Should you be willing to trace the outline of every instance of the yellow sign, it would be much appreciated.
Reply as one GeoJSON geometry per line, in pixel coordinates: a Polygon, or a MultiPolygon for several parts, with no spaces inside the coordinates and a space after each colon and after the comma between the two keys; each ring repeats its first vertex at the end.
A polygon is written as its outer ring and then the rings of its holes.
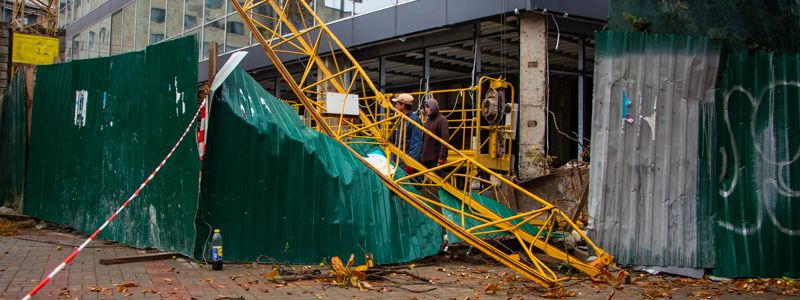
{"type": "Polygon", "coordinates": [[[16,63],[40,65],[53,63],[58,54],[58,39],[50,37],[30,35],[26,34],[14,33],[13,37],[12,62],[16,63]]]}

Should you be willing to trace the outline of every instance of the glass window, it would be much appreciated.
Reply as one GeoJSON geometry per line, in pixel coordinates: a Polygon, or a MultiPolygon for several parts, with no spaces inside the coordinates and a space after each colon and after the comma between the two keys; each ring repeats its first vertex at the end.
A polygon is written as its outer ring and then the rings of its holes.
{"type": "Polygon", "coordinates": [[[80,59],[80,43],[81,45],[80,38],[80,34],[76,34],[72,39],[71,52],[70,60],[73,60],[80,59]]]}
{"type": "Polygon", "coordinates": [[[166,18],[166,13],[165,9],[159,8],[151,8],[150,17],[151,15],[151,21],[157,23],[164,23],[166,18]]]}
{"type": "Polygon", "coordinates": [[[96,57],[107,57],[110,53],[110,49],[111,41],[110,39],[111,17],[109,16],[98,22],[96,41],[96,57]]]}
{"type": "Polygon", "coordinates": [[[164,34],[150,34],[150,44],[154,44],[159,42],[163,40],[164,38],[164,34]]]}
{"type": "MultiPolygon", "coordinates": [[[[269,40],[273,35],[266,29],[264,27],[270,28],[271,30],[275,30],[275,24],[273,20],[268,17],[275,17],[273,9],[268,5],[262,5],[264,4],[258,6],[253,10],[252,19],[254,23],[266,40],[269,40]]],[[[253,43],[257,43],[255,37],[253,43]]]]}
{"type": "Polygon", "coordinates": [[[198,25],[197,18],[196,16],[190,15],[184,15],[184,26],[187,28],[192,28],[198,25]]]}
{"type": "Polygon", "coordinates": [[[336,20],[351,16],[353,10],[352,0],[316,0],[316,13],[323,21],[327,23],[336,20]]]}
{"type": "Polygon", "coordinates": [[[366,1],[358,0],[352,1],[354,0],[345,1],[346,5],[352,5],[352,10],[355,15],[366,13],[388,7],[395,5],[395,0],[374,0],[366,1]]]}
{"type": "MultiPolygon", "coordinates": [[[[235,13],[237,13],[235,9],[231,3],[230,0],[226,0],[223,2],[225,2],[227,6],[227,10],[228,14],[235,13]]],[[[244,6],[244,0],[238,0],[238,3],[242,6],[244,6]]],[[[269,6],[268,2],[261,5],[264,5],[269,6]]]]}
{"type": "Polygon", "coordinates": [[[225,7],[223,4],[223,0],[204,0],[205,4],[205,20],[207,23],[213,20],[223,17],[225,14],[225,7]]]}
{"type": "Polygon", "coordinates": [[[167,19],[166,36],[169,37],[179,36],[183,32],[184,0],[167,0],[167,19]]]}
{"type": "Polygon", "coordinates": [[[185,12],[183,20],[184,20],[184,30],[189,30],[194,28],[197,26],[202,25],[203,11],[203,0],[185,0],[185,12]]]}
{"type": "Polygon", "coordinates": [[[82,3],[80,3],[84,0],[75,0],[74,5],[75,18],[73,19],[77,19],[79,18],[82,11],[82,3]]]}
{"type": "Polygon", "coordinates": [[[227,22],[226,47],[226,52],[235,50],[249,45],[250,34],[246,27],[242,21],[241,17],[237,14],[228,15],[227,22]]]}
{"type": "Polygon", "coordinates": [[[73,20],[73,10],[74,2],[69,2],[66,8],[66,16],[65,25],[70,24],[73,20]]]}
{"type": "MultiPolygon", "coordinates": [[[[303,7],[298,3],[295,5],[291,5],[286,9],[286,13],[294,26],[296,30],[301,31],[307,28],[313,27],[314,23],[314,19],[312,15],[303,7]]],[[[286,26],[282,26],[282,31],[281,29],[282,34],[288,34],[292,31],[286,26]]],[[[309,5],[313,7],[313,3],[309,1],[309,5]]]]}
{"type": "Polygon", "coordinates": [[[141,49],[148,45],[149,39],[149,34],[148,30],[150,19],[149,15],[150,9],[150,0],[136,0],[135,33],[135,45],[134,49],[141,49]]]}
{"type": "Polygon", "coordinates": [[[150,0],[151,9],[150,10],[151,14],[150,21],[150,28],[149,43],[154,44],[164,39],[166,27],[165,29],[165,25],[166,0],[150,0]]]}
{"type": "Polygon", "coordinates": [[[208,57],[210,44],[212,42],[217,42],[217,51],[220,55],[224,50],[225,39],[224,20],[219,20],[209,24],[204,27],[202,53],[202,58],[204,59],[208,57]]]}
{"type": "Polygon", "coordinates": [[[66,7],[64,7],[59,9],[58,22],[58,28],[63,28],[65,24],[66,16],[66,7]]]}
{"type": "Polygon", "coordinates": [[[85,49],[87,53],[87,58],[93,58],[98,57],[98,52],[99,44],[97,40],[97,31],[99,31],[99,23],[94,23],[96,24],[90,26],[86,31],[86,40],[85,49]]]}

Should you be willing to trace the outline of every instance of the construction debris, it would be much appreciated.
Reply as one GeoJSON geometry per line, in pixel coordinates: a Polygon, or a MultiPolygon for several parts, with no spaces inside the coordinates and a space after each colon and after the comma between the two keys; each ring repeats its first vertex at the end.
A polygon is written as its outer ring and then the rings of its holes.
{"type": "Polygon", "coordinates": [[[181,254],[174,252],[170,252],[166,253],[162,253],[150,254],[131,256],[120,257],[114,258],[100,259],[99,262],[102,265],[125,264],[123,263],[139,262],[152,261],[165,259],[169,259],[181,255],[181,254]]]}

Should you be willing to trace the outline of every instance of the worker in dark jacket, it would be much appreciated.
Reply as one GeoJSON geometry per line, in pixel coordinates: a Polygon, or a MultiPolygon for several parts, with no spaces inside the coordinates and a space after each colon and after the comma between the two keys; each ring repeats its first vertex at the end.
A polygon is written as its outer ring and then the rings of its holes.
{"type": "MultiPolygon", "coordinates": [[[[425,122],[424,127],[442,140],[449,143],[449,136],[448,121],[439,111],[439,106],[437,100],[430,98],[424,102],[424,109],[427,116],[425,122]]],[[[448,148],[432,137],[428,133],[423,134],[422,147],[420,155],[420,162],[428,168],[432,168],[446,163],[448,154],[448,148]]]]}
{"type": "MultiPolygon", "coordinates": [[[[422,131],[417,127],[408,122],[404,121],[399,124],[405,124],[405,127],[399,126],[396,130],[393,138],[395,145],[416,161],[420,160],[421,143],[422,135],[422,131]]],[[[412,105],[414,98],[410,94],[402,93],[391,100],[393,102],[396,109],[407,116],[416,123],[421,124],[422,122],[416,112],[412,111],[412,105]]],[[[401,162],[398,164],[409,174],[416,173],[416,170],[401,162]]],[[[392,155],[392,161],[396,161],[396,156],[392,155]]]]}

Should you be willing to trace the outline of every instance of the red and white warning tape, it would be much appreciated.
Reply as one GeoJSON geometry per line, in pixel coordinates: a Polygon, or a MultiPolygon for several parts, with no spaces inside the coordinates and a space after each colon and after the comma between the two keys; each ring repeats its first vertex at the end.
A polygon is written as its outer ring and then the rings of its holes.
{"type": "Polygon", "coordinates": [[[181,136],[166,156],[155,169],[134,192],[92,235],[76,249],[61,263],[24,297],[23,300],[28,300],[42,288],[74,259],[78,253],[82,250],[106,227],[107,227],[128,204],[137,197],[144,187],[153,179],[183,140],[186,135],[191,129],[200,112],[207,103],[203,101],[194,116],[181,136]]]}

